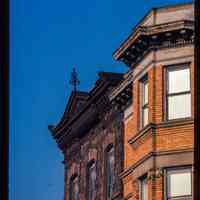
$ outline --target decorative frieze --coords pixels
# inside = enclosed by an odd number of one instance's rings
[[[128,44],[126,40],[127,45],[123,48],[121,47],[114,55],[115,58],[125,63],[128,67],[132,67],[141,60],[146,52],[152,49],[167,48],[172,48],[177,46],[178,45],[185,45],[193,43],[193,41],[192,37],[194,34],[194,23],[195,22],[191,21],[181,20],[183,21],[179,21],[162,24],[159,25],[149,26],[138,27],[138,29],[130,39],[129,43]]]

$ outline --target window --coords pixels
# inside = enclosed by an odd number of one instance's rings
[[[147,176],[146,176],[140,179],[140,199],[143,200],[148,200],[148,189]]]
[[[70,182],[70,200],[79,200],[79,180],[77,175],[73,177],[72,178]]]
[[[87,191],[88,198],[86,199],[91,200],[95,200],[96,196],[96,164],[94,161],[88,164],[88,166],[87,175],[88,173],[87,178],[88,178],[87,182],[87,186],[88,192]]]
[[[113,186],[114,172],[114,148],[112,147],[110,147],[107,152],[106,160],[107,158],[106,165],[106,190],[107,198],[110,199],[111,199],[113,190]]]
[[[142,93],[141,98],[141,123],[142,127],[145,127],[148,123],[149,121],[148,116],[149,112],[148,105],[148,80],[146,76],[141,82],[141,89]]]
[[[192,199],[192,176],[191,169],[178,169],[174,170],[168,170],[167,173],[167,200],[188,200]]]
[[[189,68],[184,66],[180,67],[169,67],[167,71],[167,78],[168,82],[167,87],[167,115],[168,120],[178,119],[191,117],[191,101],[190,80],[190,70]]]

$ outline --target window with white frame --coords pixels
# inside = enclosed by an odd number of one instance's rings
[[[149,113],[148,102],[148,79],[146,75],[145,78],[142,79],[141,84],[141,93],[142,91],[141,98],[141,126],[144,127],[148,124],[149,120],[148,117]]]
[[[140,200],[148,200],[148,187],[147,176],[143,177],[140,179]]]
[[[169,67],[167,70],[167,119],[170,120],[176,119],[187,118],[191,117],[191,99],[190,78],[190,68],[187,66],[179,66],[175,67]]]
[[[187,168],[183,169],[173,169],[167,170],[167,177],[166,192],[167,200],[191,200],[192,198],[192,175],[191,168]]]

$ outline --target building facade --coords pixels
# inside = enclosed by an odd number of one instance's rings
[[[128,69],[126,73],[122,74],[101,72],[95,86],[89,93],[77,91],[72,93],[63,116],[59,123],[55,126],[49,126],[50,131],[64,155],[65,177],[65,200],[117,200],[121,199],[128,200],[185,200],[192,199],[193,191],[192,177],[193,167],[194,123],[194,17],[193,4],[188,3],[152,9],[144,17],[133,30],[129,37],[123,42],[113,55],[116,60],[123,62],[127,65]]]

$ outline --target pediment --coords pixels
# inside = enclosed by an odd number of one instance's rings
[[[65,110],[64,115],[63,117],[67,119],[71,118],[73,116],[78,113],[83,106],[86,102],[89,94],[87,92],[77,91],[75,93],[73,90],[71,94]]]
[[[88,92],[77,91],[75,92],[73,91],[70,96],[66,107],[63,116],[56,126],[48,126],[53,135],[56,140],[60,139],[60,141],[56,141],[60,144],[64,141],[63,145],[66,141],[62,138],[63,134],[69,141],[74,137],[80,136],[86,132],[91,126],[99,120],[99,115],[106,111],[110,105],[109,103],[108,94],[112,88],[118,85],[123,78],[123,74],[121,73],[103,72],[99,72],[99,78],[96,82],[93,88]]]

